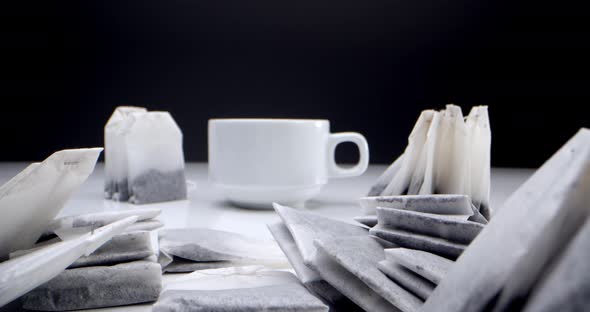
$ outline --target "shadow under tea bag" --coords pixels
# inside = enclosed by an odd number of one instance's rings
[[[0,210],[4,214],[0,219],[0,259],[6,258],[10,252],[20,249],[26,249],[31,247],[43,233],[49,223],[59,212],[72,193],[76,191],[92,172],[102,148],[97,148],[85,149],[63,150],[55,153],[39,164],[34,164],[26,168],[24,172],[0,188]]]
[[[267,270],[262,267],[250,266],[251,267],[230,268],[214,270],[198,271],[167,285],[153,308],[153,312],[170,311],[222,311],[226,312],[272,311],[328,312],[328,307],[301,285],[295,276],[288,272]]]
[[[127,158],[124,135],[126,125],[129,121],[129,115],[138,112],[146,112],[146,108],[127,106],[121,106],[116,108],[105,126],[104,131],[105,163],[105,184],[104,188],[105,194],[105,198],[120,201],[127,201],[129,197],[127,175],[128,177],[127,162]]]
[[[146,112],[144,113],[134,113],[129,116],[132,121],[125,137],[125,142],[128,165],[128,176],[130,196],[129,201],[135,204],[143,204],[187,199],[187,189],[184,168],[184,159],[182,143],[182,132],[176,123],[168,112]]]

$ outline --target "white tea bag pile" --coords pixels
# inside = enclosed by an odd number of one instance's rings
[[[513,193],[494,217],[453,265],[423,306],[423,311],[585,311],[590,310],[590,269],[588,260],[590,256],[590,150],[590,130],[582,129],[559,150],[518,189]]]
[[[128,201],[135,204],[144,204],[187,199],[187,191],[184,170],[184,160],[181,130],[168,112],[153,111],[149,112],[145,108],[129,107],[118,107],[105,126],[105,197],[118,201]]]
[[[23,307],[28,310],[55,311],[109,307],[155,301],[161,289],[161,266],[157,263],[158,247],[156,231],[142,230],[142,223],[147,224],[161,212],[156,209],[132,209],[119,212],[104,212],[65,217],[55,220],[46,232],[57,234],[57,237],[41,243],[31,250],[19,251],[11,254],[11,257],[18,257],[49,245],[69,240],[84,233],[93,232],[99,227],[124,218],[134,218],[137,222],[127,227],[91,253],[78,258],[64,271],[46,283],[34,289],[22,298]]]
[[[17,175],[0,187],[0,255],[0,261],[6,259],[9,253],[21,249],[31,248],[49,224],[61,210],[68,199],[88,177],[93,171],[102,148],[93,148],[91,149],[75,149],[58,151],[40,163],[34,163],[30,165]]]
[[[270,270],[260,266],[247,266],[210,270],[198,271],[167,285],[153,308],[153,312],[174,311],[223,311],[227,312],[260,311],[327,312],[329,308],[306,290],[290,272]]]
[[[453,260],[457,258],[467,247],[483,228],[483,224],[469,220],[473,215],[478,213],[477,209],[473,209],[472,205],[468,197],[464,195],[408,195],[404,196],[392,196],[375,198],[369,197],[361,199],[361,205],[367,209],[377,209],[376,224],[370,230],[371,234],[402,247],[429,252]],[[358,220],[371,225],[365,217]],[[482,223],[486,221],[482,218]]]
[[[160,255],[159,260],[164,272],[176,273],[219,268],[252,265],[264,265],[271,268],[284,269],[289,267],[288,263],[277,244],[273,241],[269,241],[252,238],[235,233],[203,228],[183,228],[181,229],[165,229],[160,231],[159,236]]]
[[[369,192],[367,196],[418,195],[443,194],[461,194],[468,195],[479,212],[488,220],[492,214],[489,205],[491,136],[488,114],[486,105],[473,107],[469,115],[464,118],[460,107],[453,105],[447,105],[445,110],[439,111],[427,110],[422,112],[408,139],[408,145],[403,154],[396,159],[378,179]],[[375,214],[375,211],[368,211],[367,214]]]
[[[84,255],[88,256],[114,236],[123,232],[125,228],[137,220],[137,217],[128,217],[124,219],[102,227],[97,229],[91,233],[87,233],[78,237],[66,240],[38,248],[29,252],[0,263],[0,307],[1,307],[22,295],[51,280],[57,276],[77,259]]]

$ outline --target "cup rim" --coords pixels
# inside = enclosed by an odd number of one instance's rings
[[[208,123],[279,123],[283,124],[294,123],[316,123],[318,122],[323,123],[327,123],[330,121],[326,119],[304,119],[292,118],[294,119],[288,118],[211,118]]]

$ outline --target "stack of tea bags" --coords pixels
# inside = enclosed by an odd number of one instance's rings
[[[169,113],[156,111],[148,112],[145,108],[129,107],[118,107],[105,126],[105,197],[118,201],[128,201],[135,204],[143,204],[186,199],[187,195],[186,182],[184,172],[184,159],[182,143],[182,132]]]
[[[504,205],[453,265],[426,302],[422,311],[586,311],[590,310],[590,268],[588,260],[590,254],[590,130],[582,129],[571,139],[508,198]]]
[[[492,214],[489,205],[491,136],[487,107],[483,106],[473,107],[469,115],[464,118],[460,107],[453,105],[447,105],[446,109],[439,112],[432,110],[423,111],[409,137],[406,149],[378,179],[369,192],[368,196],[417,195],[442,194],[461,194],[468,195],[479,212],[488,220]],[[370,215],[377,211],[369,211]]]
[[[64,271],[46,283],[34,289],[22,298],[23,306],[26,310],[56,311],[117,306],[156,301],[161,289],[161,267],[157,262],[158,248],[156,231],[149,231],[154,218],[161,212],[156,209],[134,209],[126,211],[94,213],[57,219],[45,233],[56,233],[57,237],[41,243],[33,249],[13,253],[10,257],[16,257],[56,242],[66,241],[84,233],[93,232],[98,227],[131,216],[139,221],[125,228],[123,232],[115,236],[90,254],[81,257],[75,261]]]
[[[281,269],[288,268],[288,263],[277,244],[273,241],[269,241],[252,238],[235,233],[203,228],[184,228],[180,229],[169,229],[161,230],[159,234],[159,241],[160,251],[159,260],[164,272],[176,273],[219,268],[253,265],[264,265],[268,267]]]

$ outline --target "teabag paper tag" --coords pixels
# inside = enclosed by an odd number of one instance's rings
[[[328,311],[328,307],[307,291],[291,273],[280,271],[267,270],[259,266],[249,266],[251,267],[230,268],[215,270],[198,271],[174,282],[169,283],[154,306],[154,311],[174,311],[187,310],[212,311],[267,311],[271,310],[284,311],[300,311],[305,312]]]
[[[105,163],[105,184],[104,188],[105,194],[105,198],[121,201],[125,201],[129,198],[127,177],[128,173],[127,166],[127,157],[124,138],[124,129],[129,121],[128,116],[133,113],[140,112],[146,112],[146,108],[126,106],[117,107],[109,119],[104,129]]]
[[[128,226],[137,220],[136,216],[124,219],[100,228],[93,232],[71,240],[60,242],[35,250],[32,252],[10,260],[0,263],[0,307],[15,299],[56,276],[77,259],[84,255],[89,255],[99,247],[114,236],[121,233]]]
[[[13,179],[0,189],[0,209],[4,214],[0,219],[0,259],[5,258],[12,251],[30,248],[41,235],[51,221],[59,212],[67,200],[87,178],[92,172],[102,148],[98,148],[88,149],[64,150],[55,153],[41,163],[26,167],[24,174],[19,174],[17,179]]]
[[[129,201],[135,204],[143,204],[187,199],[187,189],[184,171],[184,159],[182,141],[182,132],[168,112],[131,113],[132,123],[125,136],[125,144],[128,163],[128,176],[130,195]]]
[[[405,150],[404,153],[403,163],[400,169],[392,178],[387,186],[380,195],[404,195],[408,193],[410,186],[411,179],[418,165],[419,160],[425,145],[426,140],[429,127],[435,113],[433,110],[426,110],[421,113],[408,139],[408,145]]]
[[[491,134],[487,106],[473,107],[469,115],[467,116],[466,123],[469,135],[468,142],[469,164],[470,178],[469,193],[476,207],[486,219],[490,219],[492,212],[489,204],[490,188],[490,164],[491,142]]]
[[[182,229],[165,229],[160,231],[159,236],[159,241],[160,251],[163,256],[173,260],[173,256],[196,262],[238,261],[261,264],[279,268],[284,268],[289,266],[287,261],[276,242],[256,239],[248,237],[235,233],[202,228],[184,228]],[[163,263],[164,268],[166,263]]]
[[[143,261],[136,261],[110,266],[99,266],[79,268],[66,270],[48,282],[25,295],[22,299],[24,308],[29,310],[46,311],[59,311],[117,306],[156,301],[159,295],[162,287],[161,269],[158,263]]]

